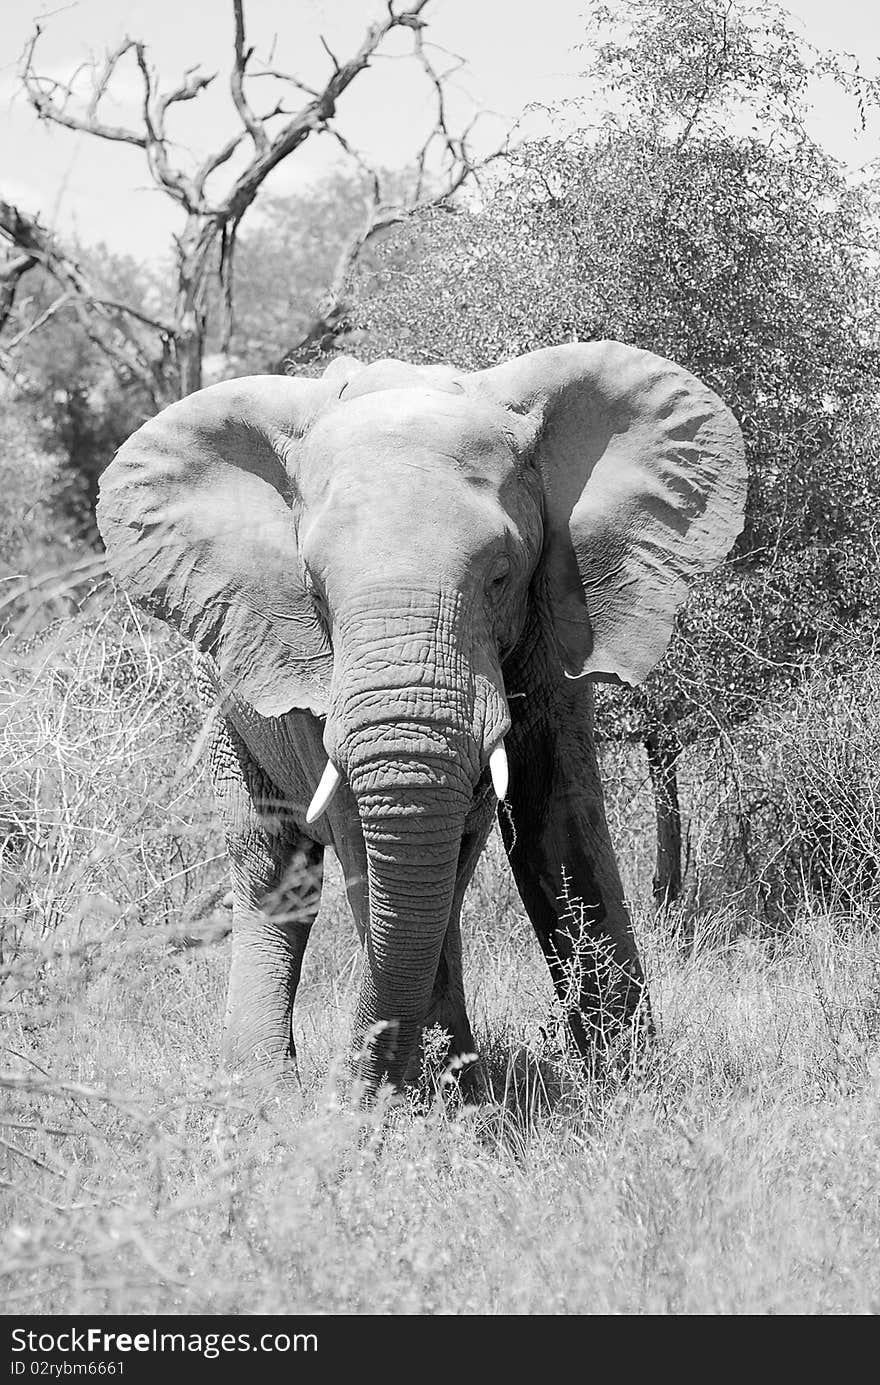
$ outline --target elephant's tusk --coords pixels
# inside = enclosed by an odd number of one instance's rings
[[[329,759],[306,814],[306,822],[310,824],[316,820],[328,807],[336,792],[341,781],[341,775]]]
[[[509,769],[506,751],[502,740],[490,754],[489,765],[493,785],[497,798],[502,801],[506,797],[509,779]]]

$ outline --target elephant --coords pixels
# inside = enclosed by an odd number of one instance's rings
[[[112,575],[135,601],[177,628],[195,646],[201,684],[214,703],[210,770],[225,829],[234,893],[230,973],[222,1056],[229,1069],[281,1084],[296,1066],[291,1017],[306,946],[319,903],[324,849],[335,848],[362,946],[362,968],[351,1039],[353,1070],[367,1092],[409,1080],[426,1025],[443,1025],[454,1053],[471,1054],[475,1046],[465,1003],[460,918],[463,896],[496,817],[518,890],[545,956],[577,1051],[590,1067],[647,1012],[646,985],[606,820],[593,731],[591,683],[595,678],[637,684],[661,658],[690,583],[725,557],[742,526],[746,472],[740,427],[719,397],[685,369],[657,355],[612,340],[549,346],[482,370],[336,357],[320,378],[252,376],[217,383],[165,408],[125,442],[101,478],[98,521]]]

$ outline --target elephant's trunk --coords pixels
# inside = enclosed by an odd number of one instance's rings
[[[404,789],[399,815],[375,814],[362,805],[361,817],[367,856],[370,912],[362,984],[355,1017],[354,1042],[362,1054],[356,1067],[370,1087],[384,1076],[396,1084],[402,1081],[428,1010],[454,895],[458,859],[467,803],[455,794],[445,798],[438,791],[426,796]]]
[[[371,1088],[385,1076],[394,1083],[401,1082],[429,1007],[452,904],[465,820],[490,751],[508,728],[501,684],[477,672],[459,597],[448,603],[428,593],[409,600],[407,611],[389,618],[389,601],[377,602],[373,594],[339,620],[334,630],[335,673],[333,706],[325,739],[330,758],[346,778],[358,805],[367,855],[369,912],[363,980],[355,1020],[355,1045],[364,1051],[357,1070]]]

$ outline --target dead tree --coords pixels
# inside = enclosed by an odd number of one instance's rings
[[[440,71],[426,46],[424,12],[430,0],[415,0],[399,10],[388,0],[384,16],[368,27],[358,47],[347,58],[338,58],[321,39],[332,69],[323,87],[311,87],[294,75],[257,62],[246,38],[243,0],[232,0],[234,39],[228,90],[239,127],[192,172],[176,164],[167,130],[168,114],[181,103],[196,100],[218,77],[188,68],[177,86],[163,90],[143,42],[128,37],[91,70],[91,94],[86,102],[76,96],[73,85],[39,73],[36,56],[43,27],[38,23],[22,55],[21,76],[25,93],[41,120],[111,142],[128,144],[143,154],[153,183],[180,206],[184,227],[175,238],[175,300],[166,322],[151,319],[134,306],[105,299],[53,234],[8,204],[0,218],[0,234],[16,249],[46,267],[59,284],[64,307],[70,304],[115,365],[136,371],[158,404],[200,388],[212,274],[219,274],[224,290],[226,341],[232,328],[234,250],[239,227],[269,174],[314,135],[330,134],[366,174],[370,190],[362,228],[347,246],[304,342],[327,344],[343,323],[346,286],[360,252],[380,231],[418,209],[443,202],[478,169],[467,144],[472,125],[459,135],[452,134],[447,117],[445,87],[452,68]],[[360,160],[335,123],[338,100],[380,51],[387,36],[396,28],[411,32],[414,60],[422,67],[435,103],[435,123],[420,152],[411,195],[389,204],[384,199],[379,176]],[[142,86],[141,120],[137,128],[109,123],[102,115],[114,76],[124,61],[135,62]],[[258,108],[253,95],[257,79],[269,78],[285,93],[264,109]],[[220,192],[217,173],[242,151],[248,151],[247,163]],[[296,109],[288,110],[284,99],[296,94]],[[144,329],[153,334],[145,348]],[[305,343],[291,343],[295,354]],[[431,164],[439,153],[439,169]]]

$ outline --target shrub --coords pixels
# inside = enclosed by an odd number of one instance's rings
[[[74,616],[63,617],[24,641],[8,638],[0,649],[0,861],[5,868],[4,928],[39,938],[60,929],[76,939],[100,936],[110,924],[159,921],[179,929],[185,925],[225,879],[222,837],[211,815],[197,812],[199,800],[210,803],[209,793],[190,794],[204,770],[203,756],[192,770],[188,764],[202,719],[190,678],[188,651],[163,627],[138,617],[124,597],[112,602],[99,592]]]
[[[785,923],[799,903],[810,901],[839,914],[869,918],[880,903],[880,749],[876,735],[880,719],[880,662],[872,654],[843,669],[840,662],[819,669],[778,708],[764,711],[735,733],[721,737],[708,753],[698,748],[692,758],[689,839],[691,863],[688,904],[697,911],[723,895],[777,928]]]

